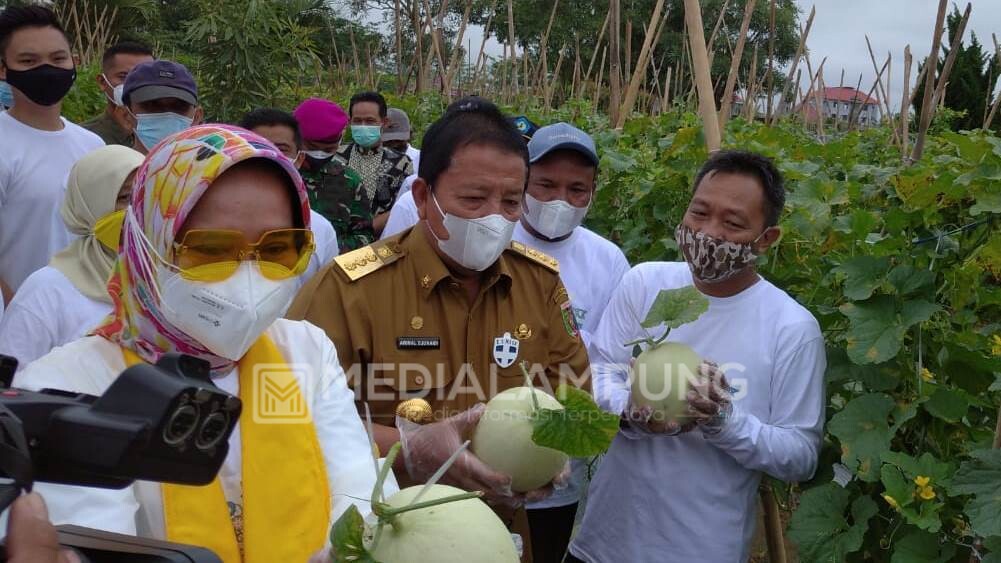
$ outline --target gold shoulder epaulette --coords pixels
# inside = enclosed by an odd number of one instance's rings
[[[334,258],[334,262],[352,282],[357,280],[395,261],[401,257],[402,253],[395,239],[388,239],[340,255]]]
[[[510,245],[509,249],[533,261],[546,267],[556,273],[559,273],[559,265],[558,260],[534,248],[527,246],[522,243],[513,240]]]

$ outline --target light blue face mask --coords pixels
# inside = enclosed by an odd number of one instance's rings
[[[3,81],[0,81],[0,109],[13,107],[14,101],[13,94],[10,85]]]
[[[381,126],[373,125],[351,125],[351,133],[352,139],[355,143],[364,148],[369,148],[375,145],[380,141],[382,133]]]
[[[170,112],[165,113],[143,114],[136,114],[136,125],[135,134],[143,145],[150,151],[158,143],[169,136],[189,128],[193,122],[192,118]]]

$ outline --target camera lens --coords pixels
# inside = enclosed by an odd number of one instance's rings
[[[185,441],[196,429],[198,420],[198,411],[192,404],[184,404],[176,409],[169,417],[163,431],[163,438],[166,444],[172,446],[178,445]]]
[[[195,441],[196,447],[202,450],[207,450],[216,446],[222,439],[225,435],[230,423],[230,415],[225,411],[215,411],[206,417],[199,430]]]

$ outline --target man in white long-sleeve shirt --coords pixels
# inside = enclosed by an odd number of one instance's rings
[[[589,347],[595,397],[604,409],[623,415],[623,425],[592,482],[582,526],[571,545],[568,561],[607,562],[746,562],[754,527],[755,495],[762,473],[787,481],[808,480],[816,469],[823,419],[823,375],[826,364],[823,339],[816,319],[790,296],[756,274],[755,259],[779,239],[777,221],[785,202],[781,175],[768,159],[751,153],[726,151],[714,154],[696,176],[694,195],[675,234],[686,262],[641,264],[628,272],[609,303]],[[688,394],[689,412],[697,423],[683,426],[636,422],[637,408],[631,405],[628,372],[632,341],[662,335],[664,326],[646,332],[640,326],[659,291],[693,285],[709,299],[709,310],[696,320],[672,330],[667,340],[686,343],[703,359],[718,363],[719,370],[704,364],[701,371],[724,375]]]

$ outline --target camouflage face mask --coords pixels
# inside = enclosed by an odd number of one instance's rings
[[[754,263],[757,257],[752,247],[760,237],[749,243],[738,243],[716,238],[702,232],[697,232],[680,223],[676,230],[675,237],[680,250],[690,268],[694,278],[705,283],[717,283],[726,281]]]

